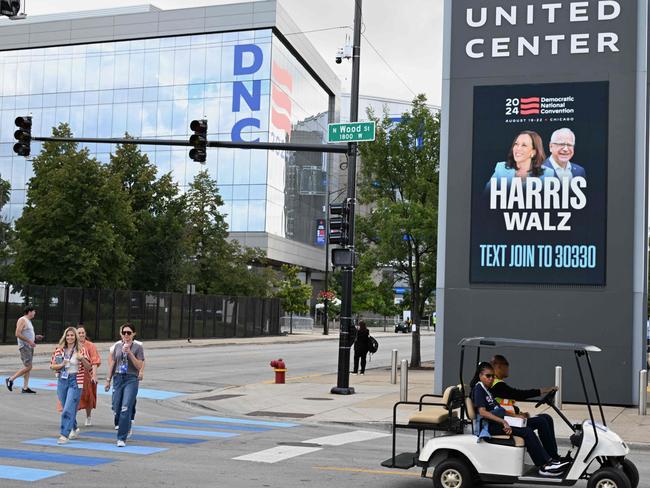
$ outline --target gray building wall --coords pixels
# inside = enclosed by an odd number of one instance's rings
[[[633,404],[637,399],[638,370],[646,364],[641,339],[645,333],[646,229],[646,113],[647,13],[645,0],[620,2],[621,14],[615,22],[598,22],[593,15],[597,2],[590,2],[590,22],[569,22],[567,1],[560,2],[563,8],[552,25],[542,20],[541,0],[499,2],[500,7],[532,5],[538,15],[532,26],[524,22],[498,27],[494,23],[494,1],[446,0],[445,5],[443,83],[437,294],[436,391],[458,382],[458,340],[470,336],[489,336],[590,343],[601,347],[604,351],[593,358],[602,399],[609,404]],[[608,81],[610,85],[607,196],[606,285],[602,287],[539,285],[479,285],[469,283],[472,161],[471,139],[473,119],[473,90],[475,86],[573,82],[580,81]],[[590,33],[592,40],[602,30],[617,32],[619,52],[571,55],[565,42],[556,56],[543,47],[538,56],[517,56],[516,50],[510,57],[471,59],[465,54],[466,41],[475,38],[486,38],[485,49],[489,52],[491,38],[557,34]],[[581,401],[574,356],[546,351],[512,350],[498,351],[510,358],[513,384],[529,387],[553,384],[555,364],[564,366],[564,400]],[[466,9],[487,7],[492,19],[485,27],[471,28],[466,25]],[[474,355],[466,363],[465,379],[470,378],[474,368]],[[486,349],[481,359],[489,360],[494,351]]]

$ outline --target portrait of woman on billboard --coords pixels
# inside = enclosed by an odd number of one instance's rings
[[[490,191],[490,181],[495,179],[497,187],[501,183],[505,177],[509,186],[514,177],[522,178],[533,177],[541,178],[554,176],[553,169],[543,165],[546,157],[542,140],[539,134],[534,131],[526,130],[519,133],[512,143],[508,154],[505,161],[498,162],[495,166],[493,174],[485,186],[486,191]]]

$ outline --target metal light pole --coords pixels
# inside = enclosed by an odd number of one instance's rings
[[[326,203],[325,240],[325,291],[329,293],[329,234],[328,236],[329,228],[329,216],[330,194],[329,190],[330,158],[328,155],[326,198]],[[323,311],[324,315],[323,335],[329,335],[329,327],[328,304],[329,301],[326,294]]]
[[[353,278],[353,267],[343,268],[343,289],[340,330],[337,384],[330,392],[334,394],[353,394],[355,389],[349,386],[350,346],[349,340],[352,323],[352,300]],[[354,0],[355,4],[353,43],[350,109],[350,122],[358,122],[360,56],[362,9],[362,0]],[[357,143],[351,141],[348,145],[348,159],[347,198],[350,203],[349,222],[349,248],[354,253],[354,241],[355,229],[354,222],[356,198],[356,171]]]

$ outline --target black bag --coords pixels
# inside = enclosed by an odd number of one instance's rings
[[[373,337],[369,335],[368,340],[368,352],[372,354],[376,353],[379,347],[378,341]]]

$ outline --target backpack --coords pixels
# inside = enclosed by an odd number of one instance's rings
[[[379,347],[378,341],[373,337],[369,335],[368,340],[368,351],[371,355],[372,354],[376,353]]]

